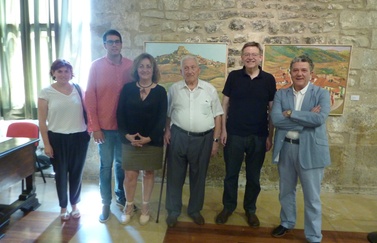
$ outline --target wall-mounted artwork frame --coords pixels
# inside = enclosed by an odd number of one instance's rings
[[[314,61],[314,73],[311,82],[316,85],[326,89],[330,92],[331,102],[331,110],[330,115],[342,115],[344,110],[345,98],[347,87],[351,56],[352,49],[352,45],[284,45],[266,44],[264,48],[263,70],[270,73],[275,77],[277,89],[286,88],[292,85],[289,73],[289,66],[292,59],[297,56],[306,54]]]
[[[156,60],[161,73],[161,77],[160,84],[167,89],[175,82],[183,79],[183,78],[180,72],[180,62],[182,57],[186,55],[193,55],[198,59],[201,70],[199,77],[201,79],[209,82],[221,93],[225,82],[227,63],[227,44],[221,43],[200,43],[178,42],[144,42],[144,51],[152,55]]]

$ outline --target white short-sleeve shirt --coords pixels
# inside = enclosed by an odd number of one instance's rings
[[[48,130],[57,133],[67,134],[81,132],[86,131],[87,127],[83,115],[83,108],[80,96],[75,87],[70,95],[66,95],[58,91],[51,86],[49,87],[42,89],[39,95],[39,98],[46,100],[48,104],[47,123]]]
[[[202,80],[199,80],[196,88],[192,90],[189,89],[184,80],[174,83],[169,89],[168,94],[168,112],[167,116],[171,118],[171,123],[187,131],[194,132],[203,132],[214,128],[215,125],[214,120],[215,117],[223,114],[223,110],[216,89],[209,83]]]

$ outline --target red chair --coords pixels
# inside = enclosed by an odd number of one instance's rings
[[[15,123],[11,123],[8,127],[6,136],[9,137],[18,137],[35,138],[39,138],[39,127],[35,124],[28,122],[13,122]],[[41,173],[44,183],[46,183],[46,180],[40,163],[37,158],[37,163],[38,169]],[[35,146],[37,149],[38,143],[36,141]]]

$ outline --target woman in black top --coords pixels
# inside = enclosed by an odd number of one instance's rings
[[[163,149],[163,136],[167,110],[167,97],[166,90],[161,86],[157,84],[160,78],[160,74],[155,60],[150,54],[144,53],[135,58],[131,75],[132,75],[134,82],[126,84],[123,88],[120,95],[117,111],[117,119],[118,127],[123,145],[122,154],[123,161],[122,166],[125,171],[125,175],[124,186],[127,200],[127,204],[121,217],[121,223],[126,224],[130,221],[134,211],[134,199],[139,173],[141,169],[143,173],[142,201],[141,214],[139,222],[143,225],[149,221],[150,217],[148,202],[149,203],[154,184],[154,170],[161,169],[162,165]]]

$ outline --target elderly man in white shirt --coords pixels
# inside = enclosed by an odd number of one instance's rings
[[[166,220],[168,227],[175,227],[177,219],[181,212],[182,204],[182,190],[186,175],[187,168],[189,165],[190,197],[187,209],[188,214],[196,224],[202,225],[206,222],[200,212],[203,208],[206,176],[210,157],[216,154],[218,150],[221,127],[221,116],[223,112],[216,89],[209,83],[199,79],[200,69],[198,61],[194,56],[184,56],[181,61],[181,73],[185,79],[174,84],[169,88],[168,95],[168,105],[167,120],[164,138],[169,147],[167,170],[167,184],[166,207],[168,212],[168,216]]]

